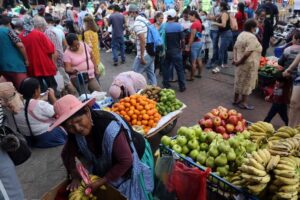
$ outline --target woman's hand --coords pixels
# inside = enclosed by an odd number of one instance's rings
[[[291,76],[290,72],[287,70],[286,70],[282,73],[283,77],[287,77]]]
[[[76,178],[77,179],[73,179],[69,185],[68,185],[66,189],[72,192],[76,190],[80,185],[80,180]]]
[[[96,77],[100,77],[101,74],[99,69],[97,68],[99,67],[95,67],[94,72]]]
[[[103,185],[104,185],[106,181],[104,180],[106,179],[102,179],[102,178],[92,183],[87,186],[88,187],[92,189],[92,191],[94,191],[98,189]]]

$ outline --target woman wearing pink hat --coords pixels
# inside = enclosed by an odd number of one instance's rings
[[[117,99],[132,95],[133,94],[134,94],[140,90],[145,88],[147,85],[146,78],[145,80],[144,76],[139,73],[137,73],[133,71],[129,71],[127,72],[123,72],[116,76],[109,90],[109,93],[112,98]]]
[[[62,155],[63,162],[69,175],[71,182],[66,189],[73,191],[80,185],[80,177],[76,170],[75,161],[75,157],[82,156],[79,158],[85,160],[86,166],[90,173],[103,177],[100,180],[89,185],[93,190],[106,183],[111,184],[130,200],[140,199],[147,200],[153,199],[152,194],[154,185],[153,180],[153,158],[151,148],[149,144],[143,136],[133,131],[131,127],[119,116],[116,114],[104,111],[94,111],[89,108],[95,101],[94,99],[81,103],[75,96],[67,95],[60,99],[54,104],[54,108],[57,118],[56,122],[50,127],[50,130],[58,126],[62,126],[68,133],[68,139],[63,150]]]

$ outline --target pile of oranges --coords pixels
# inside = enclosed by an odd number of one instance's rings
[[[124,118],[130,125],[134,126],[134,125],[143,127],[145,133],[149,133],[147,132],[152,128],[156,127],[158,122],[161,118],[161,116],[156,108],[156,102],[147,98],[146,97],[141,95],[136,94],[129,97],[126,97],[122,99],[117,103],[113,104],[112,111],[118,114]]]

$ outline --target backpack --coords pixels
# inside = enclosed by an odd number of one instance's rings
[[[158,55],[163,48],[163,41],[158,30],[157,30],[155,26],[149,23],[147,23],[141,20],[137,20],[144,23],[147,27],[147,33],[146,46],[146,50],[149,56],[154,56]]]

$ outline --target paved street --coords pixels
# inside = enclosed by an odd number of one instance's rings
[[[192,82],[187,82],[187,90],[183,93],[177,93],[177,97],[187,105],[187,107],[182,115],[178,120],[177,125],[171,134],[175,133],[177,128],[181,126],[190,126],[196,124],[201,117],[211,109],[220,105],[228,108],[232,108],[231,104],[233,96],[233,78],[232,73],[233,69],[227,69],[226,74],[222,74],[213,75],[211,72],[205,71],[202,79],[196,79]],[[16,168],[22,184],[26,199],[40,199],[43,194],[66,177],[65,172],[60,157],[60,153],[62,146],[58,148],[44,149],[33,149],[33,153],[30,159],[24,164]],[[126,64],[116,67],[112,66],[111,55],[110,53],[102,53],[101,58],[103,63],[106,67],[106,75],[101,81],[103,90],[106,91],[111,83],[114,76],[121,72],[130,70],[133,59],[133,55],[128,57]],[[250,121],[254,121],[263,120],[271,104],[264,101],[260,92],[256,91],[250,96],[250,103],[255,106],[255,110],[251,111],[241,110],[237,109],[244,115],[244,118]],[[158,145],[160,137],[158,135],[151,139],[151,144],[153,149],[156,149]],[[273,121],[274,126],[279,126],[283,124],[278,116]],[[178,90],[178,87],[177,83],[172,83],[173,89]],[[161,84],[161,77],[159,77],[159,84]]]

